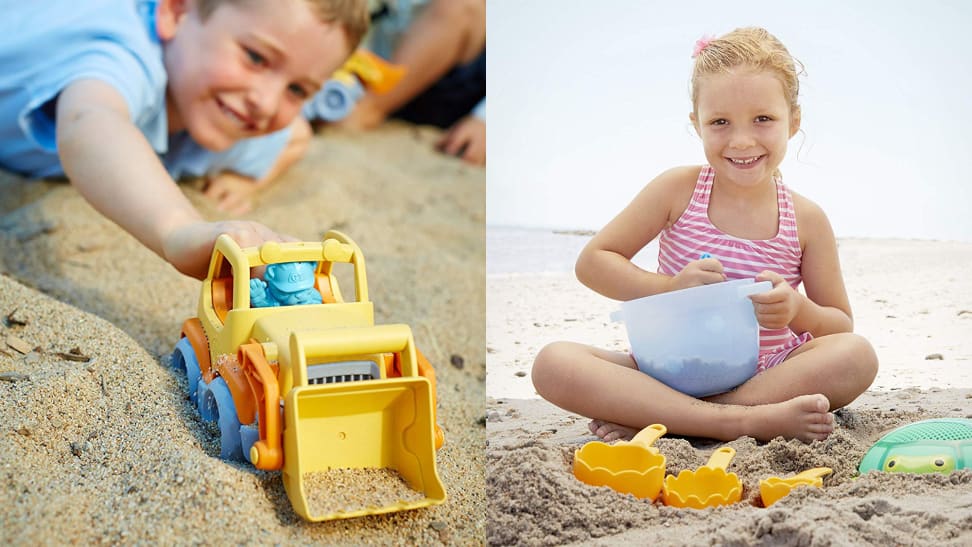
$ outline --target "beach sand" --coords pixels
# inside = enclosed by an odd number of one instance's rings
[[[417,345],[435,366],[438,383],[438,422],[445,431],[446,443],[437,453],[437,468],[449,498],[444,504],[424,509],[324,523],[307,523],[293,512],[278,473],[220,460],[217,428],[201,422],[186,396],[186,381],[166,366],[182,322],[197,312],[199,281],[184,277],[113,224],[101,217],[66,183],[28,182],[8,174],[0,174],[0,419],[0,540],[14,545],[122,543],[287,544],[335,543],[384,544],[484,543],[485,536],[485,277],[485,171],[433,151],[437,130],[392,124],[369,134],[354,134],[328,129],[313,140],[309,154],[278,183],[261,194],[252,218],[306,240],[317,240],[330,228],[341,229],[363,249],[377,324],[404,323],[411,326]],[[189,183],[185,191],[209,218],[221,218]]]
[[[628,349],[623,324],[609,322],[608,314],[619,306],[582,286],[569,274],[490,274],[487,279],[487,492],[490,500],[487,538],[490,544],[527,544],[780,545],[972,545],[972,470],[920,475],[876,473],[855,477],[862,456],[879,437],[897,426],[934,417],[972,418],[972,284],[967,276],[972,266],[972,244],[929,241],[841,239],[838,247],[855,319],[855,330],[873,342],[882,366],[871,390],[835,415],[838,427],[828,440],[809,444],[779,439],[761,444],[746,436],[727,444],[738,451],[728,470],[738,474],[744,486],[742,503],[707,510],[677,509],[577,482],[571,471],[574,451],[593,439],[586,419],[562,410],[537,397],[528,374],[537,351],[552,340],[571,340],[616,350]],[[798,489],[768,509],[761,505],[758,487],[760,479],[788,476],[819,465],[833,468],[822,489]],[[720,443],[667,436],[654,443],[667,458],[667,474],[700,467]]]

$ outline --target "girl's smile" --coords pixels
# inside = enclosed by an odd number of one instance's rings
[[[754,167],[756,163],[760,161],[766,157],[765,155],[756,156],[747,158],[727,158],[733,165],[739,168],[744,169],[749,169]]]
[[[799,115],[793,115],[784,95],[781,82],[770,72],[758,71],[748,67],[741,67],[728,72],[710,75],[703,78],[700,82],[697,111],[689,115],[702,139],[707,162],[715,169],[721,180],[742,186],[753,186],[770,181],[785,156],[787,141],[798,129]]]

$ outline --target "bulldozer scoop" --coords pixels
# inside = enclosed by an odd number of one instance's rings
[[[283,477],[285,488],[295,511],[308,521],[319,521],[355,517],[418,508],[441,503],[446,499],[445,490],[436,472],[431,384],[424,377],[403,377],[298,387],[290,391],[285,401],[284,454]]]

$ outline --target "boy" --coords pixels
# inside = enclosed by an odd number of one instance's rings
[[[486,84],[486,8],[484,0],[380,0],[381,9],[374,15],[369,47],[378,54],[407,69],[402,81],[386,94],[366,93],[348,117],[338,124],[353,129],[372,129],[391,116],[415,123],[433,125],[447,129],[437,146],[445,153],[458,156],[470,164],[486,165],[486,121],[485,106]]]
[[[203,278],[215,239],[226,232],[243,246],[290,238],[252,221],[206,222],[172,181],[181,174],[212,175],[250,183],[274,177],[302,154],[309,132],[301,129],[299,114],[302,105],[350,55],[367,29],[366,0],[337,1],[331,0],[161,0],[157,2],[93,0],[78,2],[56,1],[20,4],[17,10],[8,10],[0,29],[6,43],[0,51],[0,167],[32,177],[67,176],[88,202],[186,275]]]

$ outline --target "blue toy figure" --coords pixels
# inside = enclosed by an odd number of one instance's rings
[[[314,288],[314,279],[315,262],[287,262],[268,265],[264,275],[264,279],[254,278],[250,280],[250,301],[252,307],[270,307],[306,304],[322,304],[322,297],[319,291]]]

